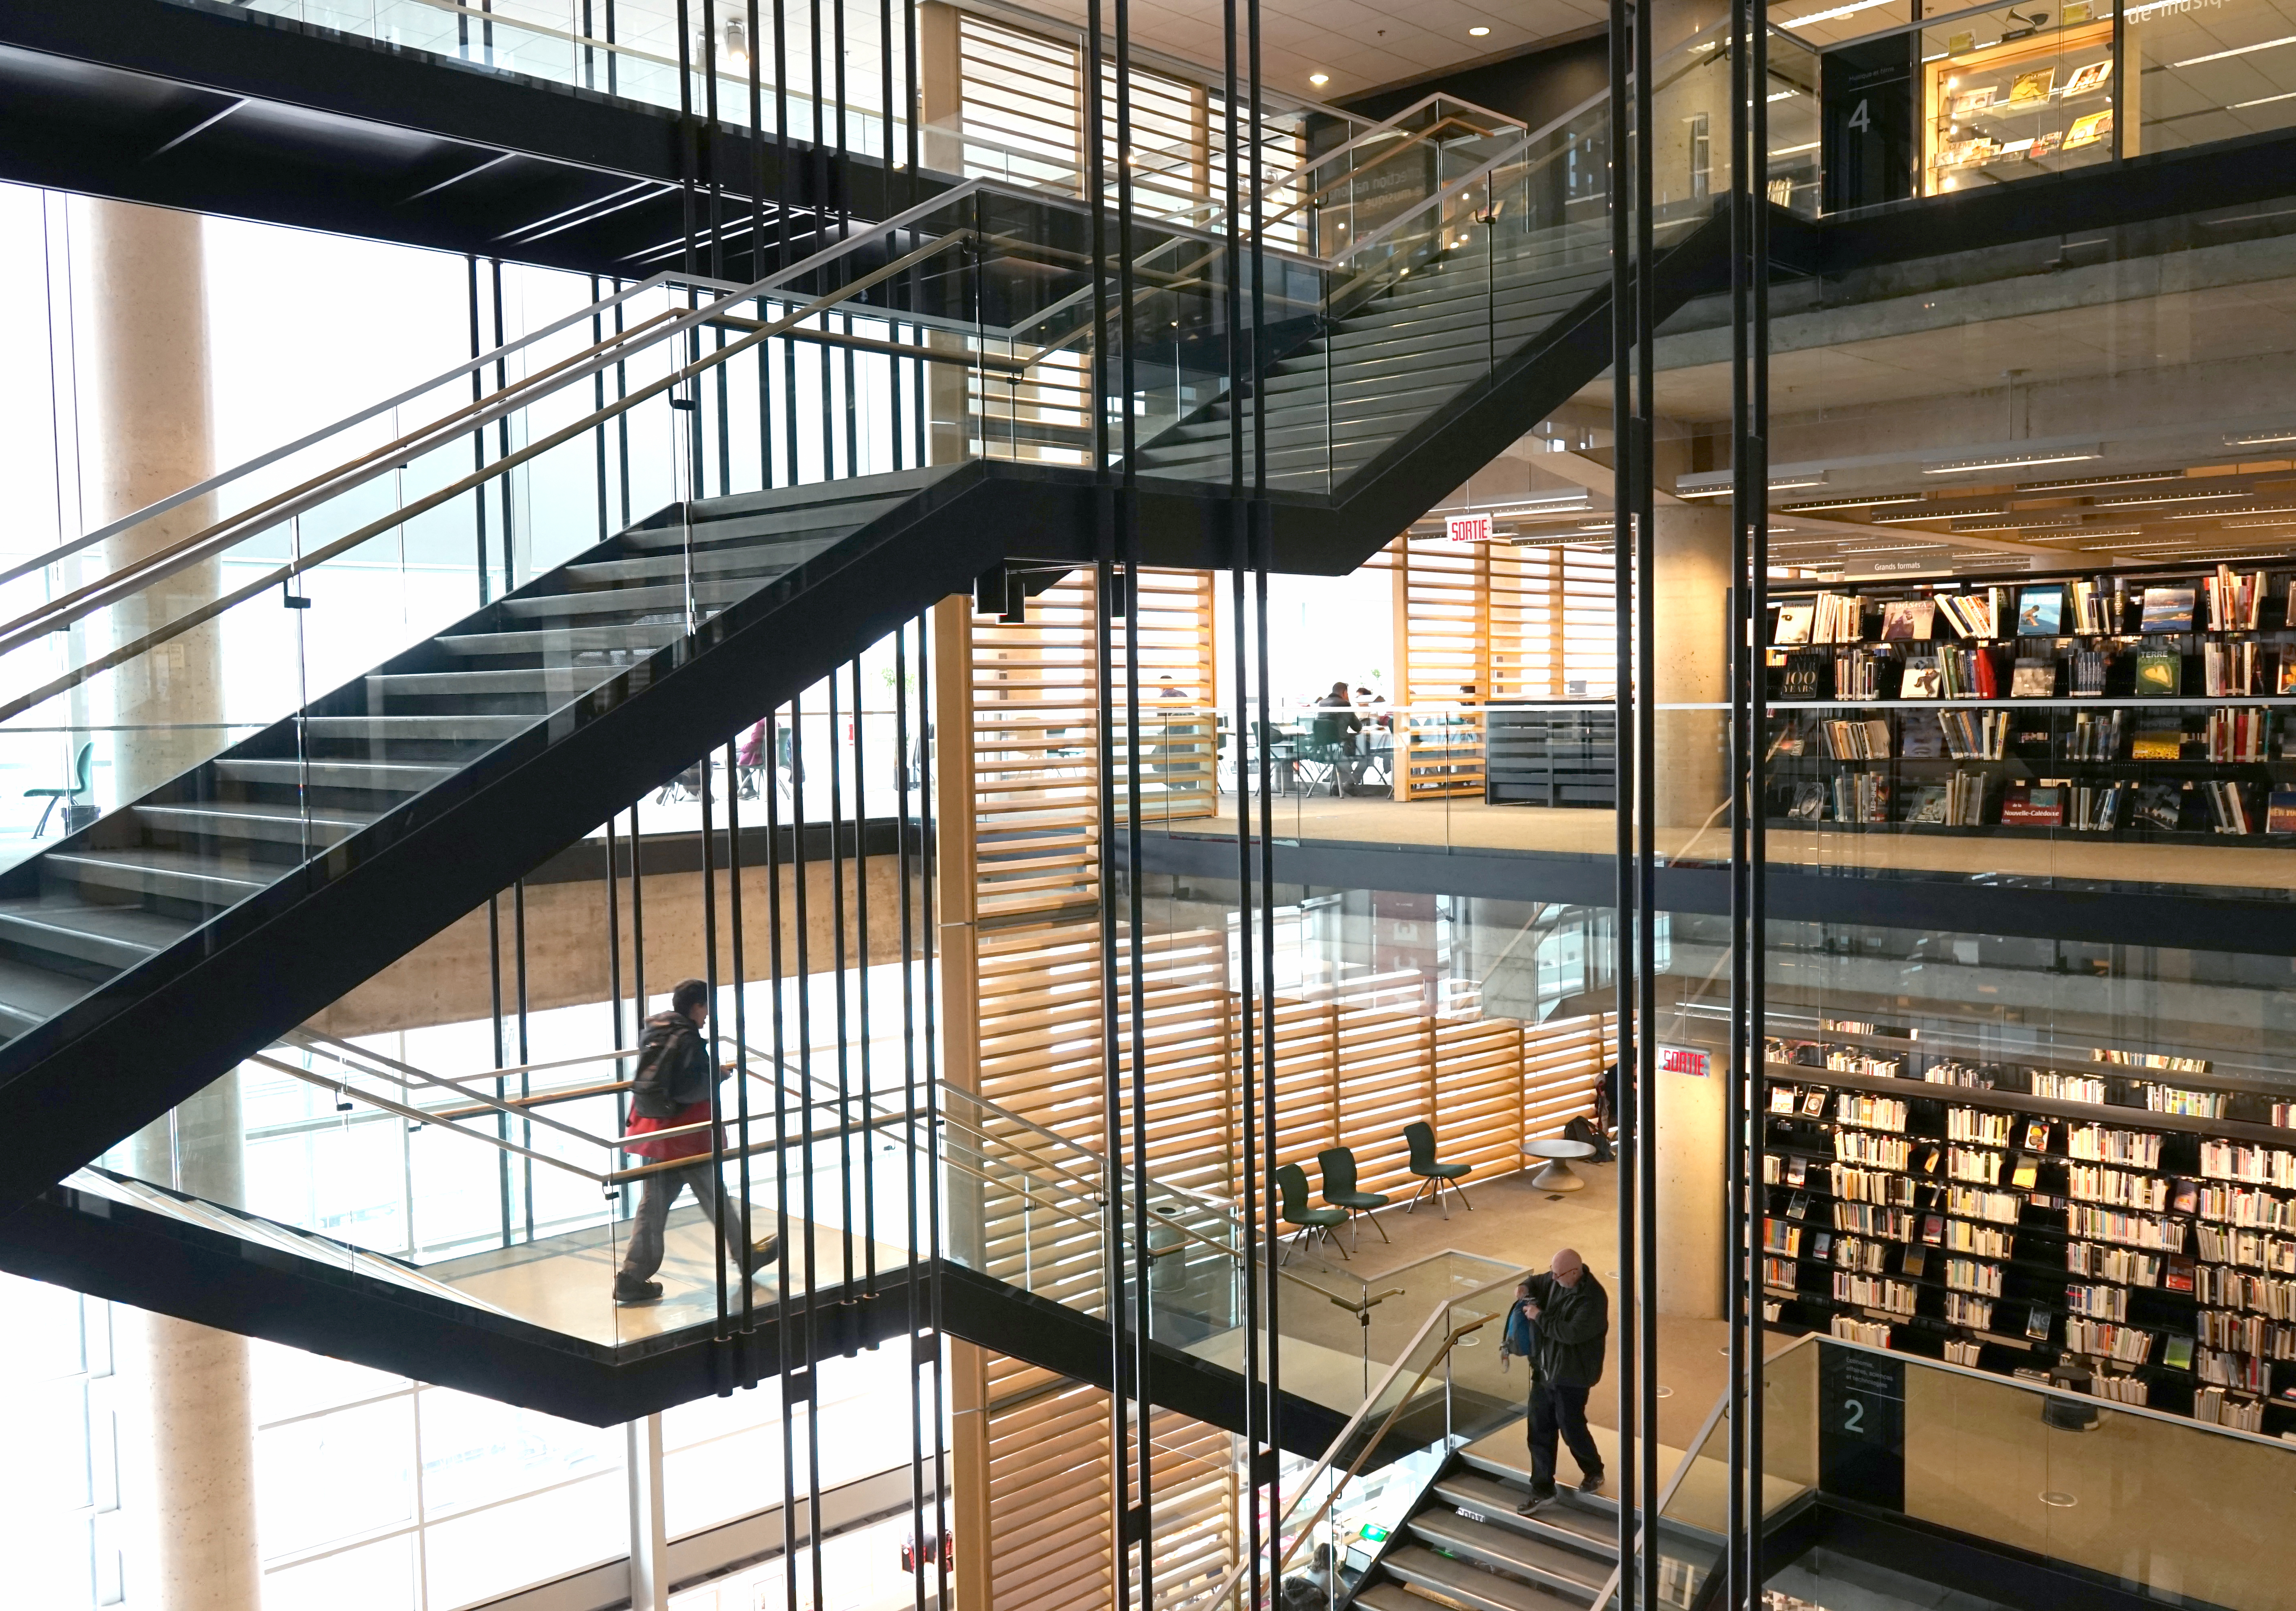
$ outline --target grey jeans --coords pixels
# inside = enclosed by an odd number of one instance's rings
[[[716,1221],[727,1252],[729,1272],[738,1274],[743,1268],[745,1252],[737,1207],[721,1192],[710,1160],[705,1156],[685,1168],[667,1171],[644,1178],[639,1206],[631,1224],[620,1279],[634,1283],[652,1279],[664,1260],[667,1219],[680,1192],[690,1190],[704,1212]]]

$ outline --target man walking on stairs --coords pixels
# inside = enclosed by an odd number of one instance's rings
[[[1502,1361],[1517,1354],[1531,1361],[1528,1441],[1531,1460],[1530,1495],[1517,1511],[1524,1516],[1554,1501],[1558,1435],[1567,1443],[1581,1474],[1580,1492],[1598,1493],[1603,1482],[1602,1458],[1588,1430],[1586,1411],[1589,1392],[1602,1376],[1607,1345],[1608,1296],[1575,1250],[1566,1247],[1554,1253],[1548,1272],[1532,1275],[1518,1287],[1515,1304],[1510,1308],[1502,1345]]]

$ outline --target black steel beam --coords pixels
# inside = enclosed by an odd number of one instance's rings
[[[1808,869],[1774,861],[1767,869],[1770,919],[1778,921],[1835,923],[2072,942],[2220,951],[2234,941],[2242,953],[2296,957],[2296,900],[2253,898],[2247,891],[2228,887],[2223,895],[2161,890],[2070,887],[1948,875],[1864,874]],[[1615,870],[1611,857],[1456,846],[1405,846],[1334,840],[1278,840],[1275,851],[1277,882],[1325,889],[1362,889],[1463,895],[1607,907],[1615,894]],[[1208,835],[1152,831],[1142,835],[1144,870],[1209,884],[1234,879],[1233,840]],[[1727,867],[1672,865],[1657,873],[1660,906],[1664,911],[1720,915],[1728,912]]]
[[[777,228],[776,196],[791,198],[792,236],[811,239],[813,212],[845,205],[860,219],[882,217],[948,182],[891,170],[875,158],[792,149],[786,190],[775,143],[753,144],[744,128],[686,127],[675,110],[232,7],[160,0],[72,0],[72,4],[0,4],[0,103],[7,109],[0,180],[629,279],[676,263],[659,255],[683,230],[676,188],[693,153],[726,184],[733,213],[748,217],[750,176],[763,175],[768,231]],[[746,235],[734,243],[728,274],[750,271]]]

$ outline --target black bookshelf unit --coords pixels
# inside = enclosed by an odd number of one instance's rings
[[[1981,1063],[1866,1026],[1824,1022],[1816,1034],[1767,1042],[1764,1087],[1763,1295],[1767,1321],[1785,1331],[1815,1330],[2272,1436],[2296,1431],[2296,1131],[2291,1100],[2254,1083],[2187,1067],[2038,1059]]]
[[[2194,842],[2296,843],[2296,753],[2287,750],[2291,713],[2296,711],[2296,630],[2288,613],[2296,572],[2185,567],[2103,573],[2021,574],[2005,582],[1871,584],[1846,589],[1777,590],[1768,627],[1765,799],[1772,825],[1816,830]],[[2187,629],[2164,632],[2177,614],[2153,604],[2191,593]]]
[[[1608,701],[1576,700],[1553,703],[1493,704],[1485,708],[1486,744],[1485,797],[1488,804],[1609,808],[1614,806],[1615,711]]]

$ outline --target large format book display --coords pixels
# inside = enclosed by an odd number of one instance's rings
[[[2013,583],[1873,585],[1852,591],[1778,592],[1768,626],[1767,798],[1770,821],[1781,826],[1896,832],[2075,834],[2136,838],[2296,837],[2296,755],[2288,754],[2283,716],[2296,701],[2296,574],[2218,567],[2015,578]]]
[[[1816,1037],[1768,1041],[1764,1089],[1763,1291],[1766,1318],[1781,1329],[1812,1329],[2257,1432],[2296,1434],[2296,1134],[2294,1105],[2189,1059],[2099,1050],[2087,1061],[1980,1062],[1924,1048],[1911,1029],[1822,1019]]]

